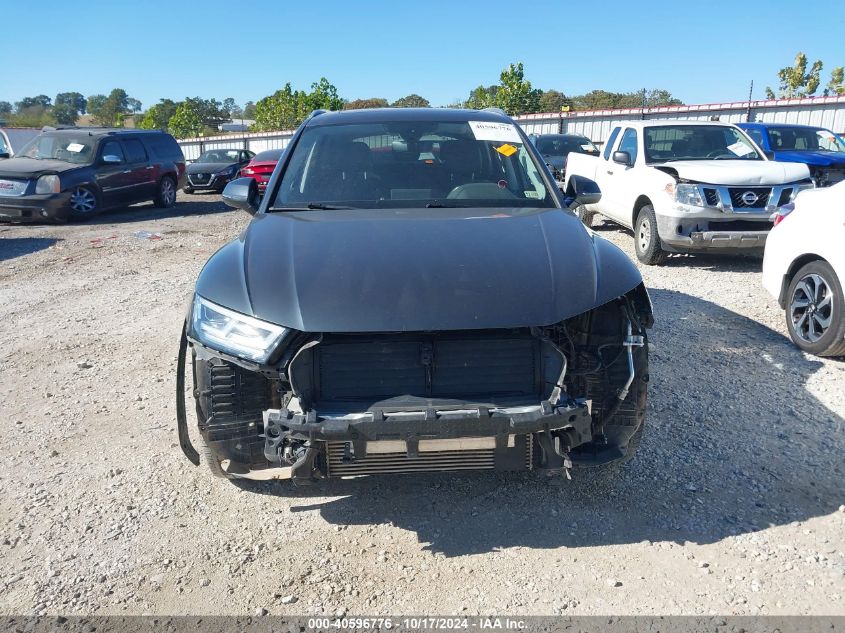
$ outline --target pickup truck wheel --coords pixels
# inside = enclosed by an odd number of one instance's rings
[[[656,217],[652,205],[645,205],[640,210],[634,226],[635,252],[639,261],[647,265],[660,265],[667,259],[667,254],[662,248],[657,226]]]
[[[582,204],[576,204],[572,209],[577,216],[587,228],[591,227],[593,223],[593,219],[596,214],[595,212],[588,211],[586,206]]]
[[[159,208],[170,208],[174,206],[176,202],[176,184],[172,177],[166,176],[160,180],[157,194],[154,200],[154,205]]]
[[[818,260],[809,263],[801,268],[792,279],[787,292],[786,321],[789,334],[795,344],[804,351],[819,356],[845,356],[845,300],[841,283],[832,267],[825,261]]]

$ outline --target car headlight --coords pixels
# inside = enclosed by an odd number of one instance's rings
[[[674,193],[676,202],[680,205],[699,207],[705,206],[699,186],[694,184],[676,184]]]
[[[60,193],[60,181],[58,175],[41,175],[36,182],[35,193],[37,194]]]
[[[223,177],[229,177],[234,175],[237,169],[237,166],[231,166],[217,173],[219,174],[216,175]]]
[[[239,313],[213,303],[195,294],[192,317],[192,332],[199,341],[209,347],[260,363],[265,362],[289,329]]]

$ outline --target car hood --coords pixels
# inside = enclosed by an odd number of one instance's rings
[[[695,160],[693,161],[670,161],[653,166],[659,168],[670,168],[675,170],[681,178],[707,184],[726,185],[774,185],[794,182],[810,178],[808,167],[803,164],[756,160]]]
[[[779,161],[788,161],[802,163],[815,166],[824,167],[832,167],[834,166],[845,167],[845,152],[821,151],[779,151],[775,152],[775,158]]]
[[[55,174],[60,173],[81,167],[82,165],[69,163],[64,161],[43,159],[19,158],[12,157],[0,163],[0,177],[13,178],[19,179],[24,178],[28,179],[38,177],[44,174]]]
[[[549,325],[584,312],[624,294],[642,282],[638,270],[621,250],[589,231],[570,213],[560,209],[425,209],[293,212],[257,215],[239,238],[220,249],[205,266],[196,285],[197,293],[211,301],[270,322],[308,332],[371,332],[478,329]]]
[[[233,162],[224,163],[192,163],[188,164],[186,169],[188,174],[207,173],[216,173],[237,164]]]

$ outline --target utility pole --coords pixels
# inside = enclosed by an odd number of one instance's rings
[[[647,91],[644,87],[641,92],[641,103],[642,107],[641,114],[641,120],[646,118],[645,112],[647,103],[646,104],[646,99]]]
[[[753,89],[753,80],[751,80],[749,91],[746,118],[746,122],[752,122],[753,118],[751,108],[751,104]]]

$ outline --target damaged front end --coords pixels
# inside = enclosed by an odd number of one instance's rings
[[[215,461],[218,475],[256,479],[281,478],[304,484],[323,478],[410,472],[474,470],[542,470],[569,472],[574,466],[607,464],[633,455],[642,433],[648,378],[647,330],[654,321],[646,288],[641,284],[623,296],[552,326],[499,329],[378,333],[288,333],[264,364],[255,363],[211,349],[187,332],[192,351],[197,416],[207,459]],[[184,414],[179,420],[183,450],[191,457]]]

